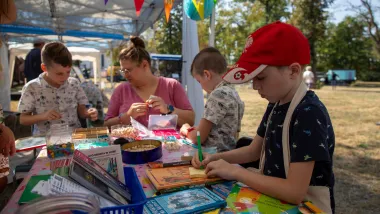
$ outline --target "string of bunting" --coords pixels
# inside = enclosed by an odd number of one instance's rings
[[[217,0],[184,0],[184,7],[186,15],[191,19],[196,21],[205,19],[206,18],[210,17],[211,14],[215,4],[217,3]],[[162,0],[164,1],[164,3],[166,22],[169,22],[170,17],[170,13],[173,6],[175,0]],[[137,16],[140,16],[141,10],[144,3],[144,0],[134,0],[135,7]],[[104,0],[104,4],[106,5],[107,4],[109,0]]]

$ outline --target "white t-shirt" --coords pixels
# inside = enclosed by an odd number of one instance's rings
[[[314,75],[312,71],[305,71],[303,74],[303,78],[306,83],[313,83],[314,77]]]
[[[2,69],[0,69],[0,105],[2,105],[4,111],[5,110],[10,110],[10,75],[8,59],[8,52],[6,44],[1,41],[0,39],[0,66],[2,66]]]

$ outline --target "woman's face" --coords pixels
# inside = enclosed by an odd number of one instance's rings
[[[120,60],[121,71],[127,80],[132,84],[137,81],[137,82],[142,80],[143,79],[145,74],[145,70],[147,67],[147,62],[148,61],[144,60],[139,65],[131,60]]]

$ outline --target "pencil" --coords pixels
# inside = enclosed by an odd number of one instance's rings
[[[203,161],[203,157],[201,145],[201,140],[200,133],[201,132],[197,131],[197,137],[198,149],[199,161],[201,162]],[[201,169],[203,169],[203,166],[201,166]]]

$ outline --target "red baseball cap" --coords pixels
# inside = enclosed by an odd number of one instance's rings
[[[247,82],[252,79],[268,66],[288,66],[294,63],[298,63],[302,65],[310,64],[310,49],[308,40],[299,29],[291,25],[277,21],[260,28],[250,35],[247,39],[244,51],[237,62],[223,77],[224,80],[231,83],[242,83]]]

